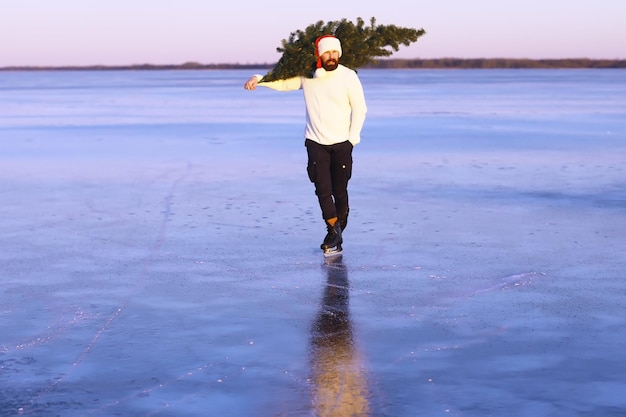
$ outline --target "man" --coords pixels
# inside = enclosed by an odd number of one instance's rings
[[[317,68],[313,78],[300,76],[284,80],[262,82],[262,75],[255,75],[245,83],[244,88],[253,91],[258,85],[281,91],[303,90],[306,110],[305,144],[308,156],[307,170],[310,181],[314,183],[323,218],[326,223],[328,232],[321,246],[326,254],[342,252],[342,231],[346,228],[349,210],[347,185],[352,173],[352,149],[359,141],[367,110],[362,86],[355,71],[338,63],[342,53],[340,40],[331,34],[318,37],[316,43]]]

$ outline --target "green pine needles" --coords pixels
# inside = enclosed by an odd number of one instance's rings
[[[315,41],[318,36],[329,34],[335,35],[342,42],[342,55],[340,63],[350,68],[355,69],[375,61],[376,57],[387,57],[399,50],[400,45],[408,46],[425,33],[424,29],[416,29],[400,27],[393,25],[376,25],[376,20],[373,16],[368,27],[362,18],[358,18],[356,24],[345,19],[326,22],[320,21],[307,27],[304,31],[300,30],[291,33],[288,40],[282,39],[282,47],[278,47],[277,51],[283,54],[272,70],[264,76],[263,81],[270,81],[298,76],[312,77],[316,68]]]

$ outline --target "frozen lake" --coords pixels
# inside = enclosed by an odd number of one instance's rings
[[[318,247],[325,233],[313,187],[306,177],[302,94],[242,89],[250,71],[0,72],[0,387],[0,416],[369,416],[373,417],[496,416],[626,416],[626,255],[626,70],[360,70],[369,110],[350,185],[351,210],[342,259],[325,262]]]

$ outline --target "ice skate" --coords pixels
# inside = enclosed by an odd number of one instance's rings
[[[325,258],[334,257],[342,254],[342,248],[341,244],[337,245],[337,246],[323,250],[323,254]]]
[[[320,246],[323,251],[325,257],[334,256],[342,253],[342,232],[341,225],[338,221],[333,227],[327,224],[327,228],[328,232],[323,242]]]

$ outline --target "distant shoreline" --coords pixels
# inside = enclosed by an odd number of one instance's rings
[[[531,59],[489,58],[468,59],[458,58],[439,58],[437,59],[387,59],[379,61],[360,68],[377,69],[525,69],[546,69],[589,68],[626,69],[626,59],[611,60],[607,59],[568,58],[562,59]],[[275,64],[264,63],[252,64],[203,64],[195,62],[189,62],[179,65],[168,65],[146,64],[124,65],[54,66],[18,66],[0,67],[0,71],[100,71],[123,70],[218,70],[241,69],[272,69]]]

